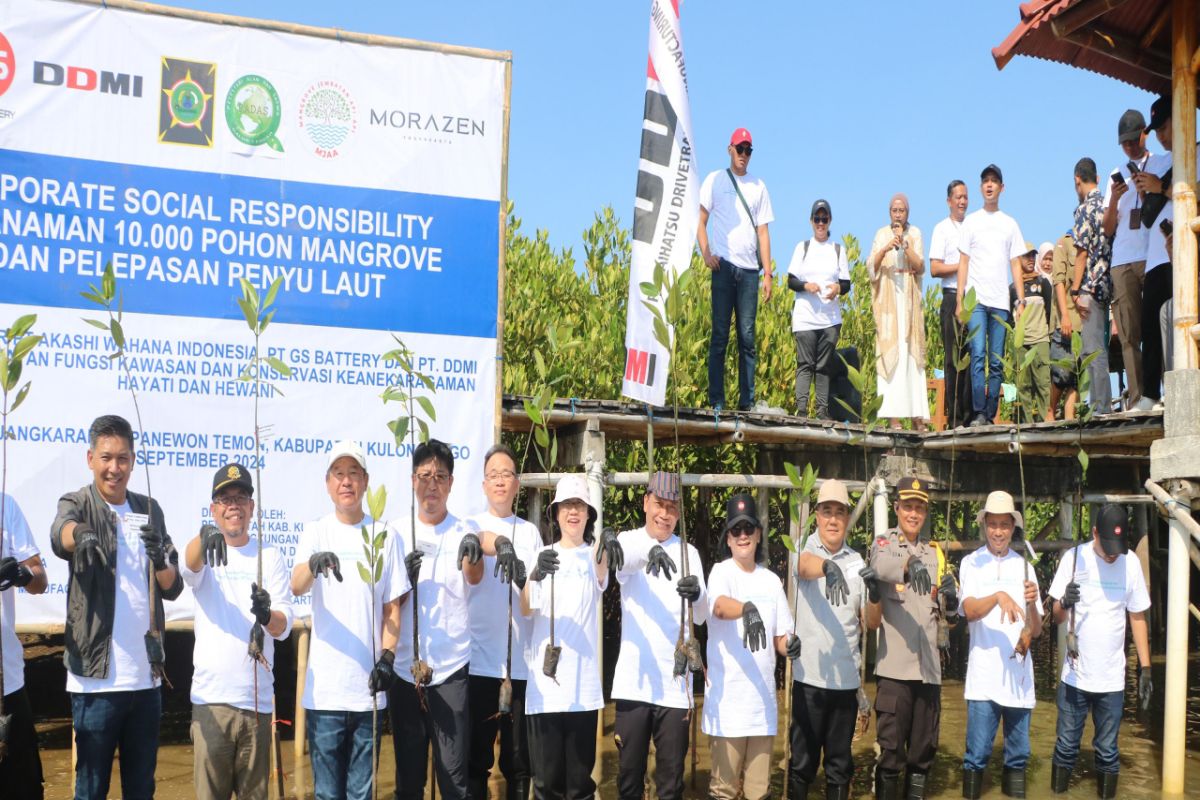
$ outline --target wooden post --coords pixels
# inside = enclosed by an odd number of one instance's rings
[[[304,757],[306,734],[306,712],[303,705],[309,648],[310,632],[306,624],[296,632],[296,668],[297,672],[295,705],[293,755],[294,753],[293,776],[293,791],[297,800],[304,800],[307,796],[307,786],[305,774]]]
[[[1197,323],[1197,244],[1195,236],[1187,235],[1197,210],[1194,186],[1196,181],[1195,143],[1196,139],[1196,77],[1191,68],[1191,59],[1197,45],[1197,0],[1173,0],[1172,65],[1173,90],[1172,111],[1174,230],[1180,233],[1172,237],[1173,301],[1173,369],[1200,369],[1197,344],[1190,334],[1191,327]]]

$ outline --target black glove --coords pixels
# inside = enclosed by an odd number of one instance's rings
[[[517,561],[513,578],[519,589],[523,589],[527,581],[527,570],[524,562],[518,559]]]
[[[1149,668],[1138,667],[1138,700],[1143,711],[1148,711],[1153,690],[1153,686]]]
[[[558,554],[555,550],[547,548],[539,552],[533,569],[529,575],[529,579],[538,582],[542,581],[545,577],[554,573],[558,570],[559,564]]]
[[[950,572],[946,572],[943,576],[940,582],[938,591],[944,600],[945,605],[947,609],[955,610],[958,606],[957,587],[953,576]]]
[[[167,568],[167,559],[163,539],[151,523],[141,526],[140,536],[147,556],[156,572]]]
[[[473,533],[467,533],[460,542],[456,562],[461,570],[462,566],[462,562],[464,558],[472,565],[477,564],[482,557],[482,549],[480,541],[477,535]]]
[[[623,549],[618,540],[615,531],[611,528],[606,528],[601,532],[600,545],[597,554],[597,564],[603,555],[607,555],[609,568],[620,571],[624,565]]]
[[[844,605],[848,599],[849,591],[843,571],[832,559],[826,559],[822,567],[826,582],[825,594],[829,603],[834,606]]]
[[[76,572],[82,572],[95,566],[108,567],[107,555],[102,546],[96,532],[86,525],[77,524],[74,533],[75,552],[74,565]]]
[[[501,581],[508,583],[512,581],[518,570],[517,566],[520,562],[516,555],[514,546],[508,538],[503,536],[497,536],[494,541],[494,545],[496,553],[496,562],[493,572],[493,577],[500,577]]]
[[[394,652],[390,650],[384,650],[369,675],[368,686],[370,693],[374,694],[388,691],[395,682],[396,676],[393,668],[395,656]]]
[[[337,555],[329,551],[322,551],[313,554],[310,558],[308,564],[314,578],[321,574],[328,580],[331,571],[338,582],[342,582],[343,578],[340,569],[340,561]]]
[[[269,624],[271,617],[271,597],[267,590],[259,587],[257,583],[252,583],[251,592],[251,604],[250,609],[252,614],[260,625],[265,626]]]
[[[919,595],[929,595],[932,589],[932,581],[927,568],[918,555],[912,555],[907,562],[907,569],[911,588]]]
[[[864,584],[868,596],[868,600],[872,603],[879,603],[881,598],[879,580],[876,572],[872,567],[868,566],[861,570],[859,574]]]
[[[419,550],[415,550],[405,555],[404,562],[407,574],[411,584],[417,584],[423,557],[423,552]]]
[[[796,660],[801,656],[802,646],[800,638],[794,634],[789,634],[786,646],[786,655],[789,660]]]
[[[13,557],[9,556],[0,560],[0,591],[4,591],[12,587],[23,587],[29,584],[33,577],[32,572]]]
[[[1079,584],[1072,580],[1067,585],[1062,597],[1059,602],[1060,606],[1065,610],[1073,607],[1080,601],[1081,593]]]
[[[227,565],[227,545],[223,534],[215,525],[205,524],[201,527],[199,536],[202,559],[203,563],[210,567],[223,566]]]
[[[747,602],[743,604],[742,618],[744,626],[743,644],[752,652],[765,648],[767,643],[767,637],[764,623],[760,613],[752,602]]]
[[[649,551],[646,569],[647,573],[655,577],[659,576],[660,570],[667,581],[671,580],[673,572],[679,571],[675,563],[660,545],[656,544]]]
[[[699,599],[701,591],[698,575],[689,575],[680,578],[677,584],[677,593],[686,600],[693,603]]]

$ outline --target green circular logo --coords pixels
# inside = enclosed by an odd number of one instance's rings
[[[170,92],[170,113],[176,124],[187,126],[193,126],[203,119],[207,109],[207,98],[201,86],[189,76],[174,86]]]
[[[274,86],[266,79],[257,75],[246,75],[237,79],[229,89],[225,105],[225,117],[228,128],[235,138],[245,144],[253,146],[265,145],[279,152],[284,151],[276,136],[281,120],[280,98]]]

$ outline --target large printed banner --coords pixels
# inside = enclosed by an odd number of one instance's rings
[[[237,379],[254,353],[253,339],[235,302],[243,277],[263,290],[279,277],[278,311],[261,345],[293,369],[260,396],[260,418],[271,427],[261,463],[265,536],[291,559],[304,524],[332,509],[323,478],[329,449],[340,438],[356,439],[366,450],[372,483],[389,489],[388,518],[409,514],[410,452],[393,441],[385,422],[403,412],[379,396],[404,380],[398,365],[383,358],[398,334],[436,385],[433,435],[450,443],[457,455],[451,510],[465,515],[482,509],[482,455],[492,442],[495,419],[497,308],[506,57],[360,44],[47,0],[0,0],[0,328],[31,311],[45,340],[27,359],[30,397],[10,420],[8,488],[31,524],[49,571],[50,589],[44,596],[18,596],[19,623],[62,623],[68,566],[50,552],[49,531],[59,495],[91,482],[85,459],[88,425],[98,414],[118,413],[135,422],[130,387],[137,391],[145,427],[131,488],[145,492],[147,475],[180,550],[207,519],[212,473],[230,459],[255,467],[252,384]],[[108,336],[83,321],[104,316],[79,295],[112,264],[122,296],[129,376],[108,356],[115,348]],[[171,619],[190,618],[191,599],[166,605]]]

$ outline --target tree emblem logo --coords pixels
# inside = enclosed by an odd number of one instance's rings
[[[322,158],[332,159],[340,155],[340,148],[355,131],[357,126],[357,108],[349,92],[340,84],[334,81],[321,80],[307,88],[300,101],[298,125],[313,145],[315,154]]]

